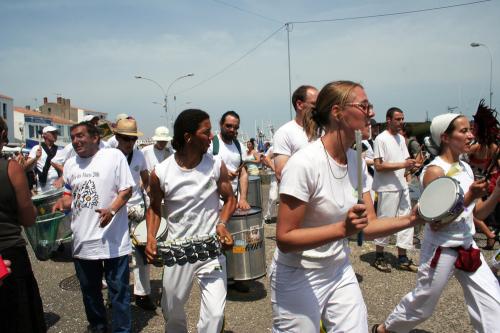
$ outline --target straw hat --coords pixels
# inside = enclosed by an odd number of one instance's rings
[[[172,139],[172,138],[169,134],[169,130],[167,127],[161,126],[155,129],[155,135],[151,138],[155,141],[171,141]]]
[[[116,128],[114,129],[114,133],[129,136],[142,136],[143,134],[144,133],[138,131],[137,126],[136,120],[132,119],[122,119],[116,124]]]

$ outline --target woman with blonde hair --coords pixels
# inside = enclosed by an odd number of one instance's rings
[[[358,179],[356,172],[358,163],[355,151],[350,148],[355,140],[355,130],[361,130],[370,125],[370,118],[374,116],[373,109],[363,88],[360,84],[349,81],[336,81],[326,85],[319,93],[315,108],[307,112],[305,125],[310,137],[319,139],[312,142],[293,155],[285,166],[280,187],[280,203],[276,233],[277,247],[270,269],[271,297],[273,312],[273,332],[319,332],[320,319],[328,332],[368,332],[366,307],[348,255],[349,251],[346,238],[363,230],[367,239],[388,235],[421,222],[415,215],[377,220],[372,201],[366,181],[367,175],[366,165],[362,160],[363,179]],[[362,181],[364,203],[357,203],[357,182]]]

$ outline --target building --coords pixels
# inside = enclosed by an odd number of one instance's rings
[[[14,128],[13,104],[13,98],[10,97],[5,95],[0,94],[0,115],[6,122],[9,129],[8,134],[8,138],[10,142],[14,142],[14,134],[12,129]]]
[[[98,116],[102,120],[107,120],[107,113],[99,112],[87,109],[71,106],[71,100],[58,96],[55,103],[53,102],[49,102],[47,97],[43,97],[43,104],[39,108],[40,112],[45,115],[54,116],[63,119],[69,120],[75,122],[75,123],[83,121],[84,116],[89,115],[94,115]]]

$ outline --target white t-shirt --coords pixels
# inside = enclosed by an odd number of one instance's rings
[[[133,206],[135,205],[144,204],[142,187],[141,186],[141,177],[140,172],[147,170],[147,166],[146,161],[143,154],[140,150],[133,150],[133,154],[131,162],[129,166],[132,176],[134,183],[132,190],[132,194],[131,198],[127,201],[127,207]]]
[[[121,208],[106,227],[102,228],[99,225],[99,214],[94,210],[102,208],[109,208],[111,204],[116,198],[119,192],[133,186],[134,184],[125,156],[116,149],[101,149],[93,156],[85,159],[75,155],[66,162],[63,174],[66,192],[71,193],[72,197],[72,215],[71,228],[73,232],[73,257],[92,260],[113,258],[129,254],[131,250],[130,239],[128,227],[127,208]]]
[[[282,180],[280,186],[280,194],[287,194],[307,203],[305,215],[300,228],[320,226],[344,221],[348,210],[357,203],[357,163],[356,152],[350,148],[347,152],[348,165],[340,165],[325,152],[321,140],[316,140],[308,145],[292,156],[283,169]],[[277,248],[275,252],[275,260],[289,266],[309,268],[320,268],[325,266],[345,263],[348,259],[348,247],[345,240],[337,240],[310,250],[299,252],[283,253]],[[368,192],[366,164],[362,160],[363,176],[363,192]],[[334,178],[332,172],[338,179]]]
[[[155,167],[155,172],[158,177],[161,187],[165,194],[164,200],[168,230],[167,240],[171,240],[175,239],[215,233],[216,224],[219,216],[219,195],[217,187],[222,162],[218,156],[214,157],[205,153],[200,163],[194,169],[183,169],[177,163],[173,155],[166,159],[163,163],[159,164]]]
[[[300,149],[308,144],[308,138],[303,128],[297,124],[295,120],[291,120],[279,128],[275,134],[273,140],[274,154],[279,154],[289,156],[291,156],[295,153]]]
[[[469,206],[464,208],[464,210],[455,221],[445,226],[437,231],[432,231],[427,223],[425,226],[424,233],[424,239],[438,246],[451,247],[456,247],[464,245],[470,245],[472,242],[472,238],[475,233],[475,227],[473,221],[473,212],[475,205],[475,200]],[[442,168],[445,175],[453,178],[459,182],[459,185],[464,194],[468,192],[470,185],[474,182],[474,177],[472,169],[466,162],[460,161],[459,165],[455,166],[451,169],[453,165],[448,163],[438,156],[424,168],[420,176],[420,180],[423,186],[423,181],[424,175],[428,167],[432,165],[436,165]],[[439,198],[436,198],[438,204]]]
[[[72,157],[77,155],[72,145],[72,143],[68,143],[63,149],[58,150],[57,155],[53,158],[53,162],[59,164],[64,165],[68,159]],[[99,145],[99,149],[107,148],[107,145],[101,140],[100,139]]]
[[[118,142],[115,135],[111,136],[107,141],[106,144],[108,148],[117,148],[118,146]]]
[[[374,143],[374,159],[381,158],[383,162],[403,162],[410,156],[403,136],[399,134],[393,135],[389,133],[389,131],[385,130],[376,137]],[[373,186],[373,190],[378,192],[393,191],[400,191],[408,188],[407,182],[404,176],[405,170],[404,168],[394,171],[378,172],[375,170]]]
[[[58,179],[58,174],[56,170],[53,166],[50,166],[47,175],[46,183],[43,187],[38,179],[37,186],[37,192],[41,193],[45,192],[53,188],[52,183]],[[33,170],[37,169],[42,173],[48,155],[42,147],[41,151],[42,151],[41,157],[37,160]],[[36,154],[38,149],[39,149],[40,145],[36,145],[29,151],[29,158],[36,158]],[[58,153],[57,152],[52,161],[56,162],[56,158]]]
[[[237,170],[240,165],[241,161],[241,157],[237,147],[232,141],[230,144],[225,143],[220,136],[218,133],[219,150],[217,155],[225,164],[229,172],[233,172]],[[238,177],[234,177],[236,178],[231,181],[233,192],[236,191],[238,183]],[[213,142],[212,142],[207,152],[207,154],[213,155]]]
[[[159,150],[154,147],[154,144],[146,146],[141,150],[144,155],[146,162],[148,171],[151,173],[155,166],[160,163],[162,162],[171,155],[173,154],[173,153],[170,148],[166,147],[162,150]]]

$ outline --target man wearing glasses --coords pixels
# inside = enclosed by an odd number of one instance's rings
[[[411,210],[411,203],[409,193],[408,184],[404,175],[406,169],[410,169],[416,166],[416,161],[410,158],[404,137],[398,133],[404,124],[404,116],[403,111],[396,107],[392,107],[387,111],[386,116],[387,129],[376,137],[374,144],[374,162],[375,172],[373,186],[373,190],[377,192],[378,196],[377,215],[379,218],[386,217],[395,217],[405,215],[409,215]],[[416,272],[418,267],[406,256],[406,251],[413,248],[413,227],[397,232],[397,239],[396,244],[398,251],[398,269]],[[388,243],[389,237],[384,237],[373,240],[376,246],[376,258],[374,263],[374,267],[383,272],[390,272],[391,270],[387,264],[383,250]]]
[[[273,140],[275,172],[276,177],[280,182],[281,178],[281,173],[286,163],[291,156],[301,148],[306,145],[309,141],[303,126],[303,121],[305,113],[315,106],[318,93],[318,91],[314,86],[304,85],[296,89],[292,96],[292,104],[296,112],[296,117],[279,128],[275,134]]]
[[[138,131],[136,120],[132,119],[121,119],[117,124],[114,133],[118,144],[117,148],[124,154],[127,160],[134,183],[131,197],[127,203],[127,207],[130,231],[133,231],[138,224],[145,219],[145,209],[144,190],[149,186],[149,175],[145,158],[143,152],[133,148],[139,136],[144,134]],[[132,270],[134,277],[134,296],[136,305],[141,308],[148,311],[154,311],[156,307],[150,298],[151,289],[150,282],[150,267],[147,263],[144,256],[133,244],[132,259]]]

